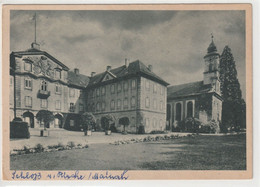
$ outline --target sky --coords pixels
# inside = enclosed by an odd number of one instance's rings
[[[211,32],[214,36],[214,41],[220,55],[227,44],[231,48],[236,64],[243,97],[245,98],[245,11],[192,11],[100,11],[95,10],[81,11],[38,11],[12,10],[10,17],[10,51],[20,51],[29,49],[35,35],[33,15],[36,11],[37,16],[36,37],[41,49],[47,52],[69,67],[70,69],[79,68],[81,74],[90,76],[91,72],[95,72],[99,73],[105,71],[107,65],[114,67],[123,66],[126,57],[131,62],[138,59],[147,65],[151,64],[155,73],[172,85],[176,85],[186,83],[203,80],[204,62],[203,58],[211,41]]]

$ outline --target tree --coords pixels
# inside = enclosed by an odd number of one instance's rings
[[[106,130],[106,131],[109,130],[110,130],[111,124],[115,123],[115,117],[113,115],[109,114],[106,115],[101,118],[101,124],[102,128]]]
[[[119,119],[119,124],[123,125],[124,127],[124,133],[125,131],[125,127],[129,125],[130,122],[128,117],[123,117]]]
[[[44,130],[46,130],[46,128],[47,124],[53,121],[54,120],[54,116],[52,112],[47,110],[40,110],[36,115],[36,119],[39,121],[44,123]]]
[[[83,127],[84,131],[86,130],[90,130],[96,123],[96,119],[94,115],[92,113],[86,112],[83,114],[82,115]]]
[[[242,94],[237,76],[237,72],[234,58],[232,54],[231,49],[227,46],[225,46],[220,59],[220,83],[221,93],[223,98],[222,113],[222,125],[226,126],[226,128],[231,128],[237,130],[246,125],[242,123],[245,121],[245,102],[242,98]]]

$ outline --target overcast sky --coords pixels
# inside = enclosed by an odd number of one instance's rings
[[[149,64],[153,65],[154,72],[172,85],[198,81],[203,79],[204,62],[203,58],[206,53],[207,48],[211,41],[210,36],[212,32],[214,36],[214,41],[220,54],[226,44],[231,48],[236,63],[238,75],[244,98],[245,94],[245,11],[37,11],[37,42],[41,44],[41,50],[46,51],[69,67],[70,69],[79,68],[81,73],[88,75],[93,71],[98,73],[104,71],[108,64],[115,68],[124,64],[124,59],[128,58],[131,62],[138,59],[147,65]],[[11,11],[11,34],[10,32],[11,47],[10,51],[19,51],[28,49],[34,40],[34,22],[32,19],[35,11]]]

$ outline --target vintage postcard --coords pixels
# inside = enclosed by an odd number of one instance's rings
[[[56,180],[148,180],[173,179],[252,179],[252,27],[252,8],[250,4],[181,4],[169,5],[158,4],[156,5],[3,5],[3,119],[2,124],[3,146],[2,175],[5,180],[23,181]]]

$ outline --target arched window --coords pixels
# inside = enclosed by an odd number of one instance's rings
[[[46,91],[47,91],[47,83],[44,79],[41,83],[41,90]]]
[[[193,105],[192,101],[189,101],[187,104],[187,117],[193,117]]]
[[[176,119],[177,121],[181,121],[182,113],[182,107],[181,103],[177,103],[176,106]]]

